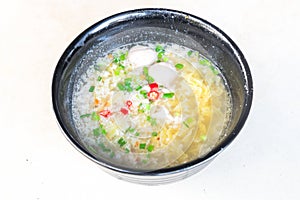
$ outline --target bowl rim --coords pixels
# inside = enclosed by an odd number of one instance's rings
[[[181,11],[164,8],[142,8],[138,9],[135,9],[122,12],[112,15],[97,22],[79,34],[70,44],[66,49],[60,58],[53,73],[52,84],[52,105],[56,118],[58,124],[62,132],[68,141],[82,154],[89,159],[101,166],[119,173],[126,173],[127,175],[156,176],[175,174],[198,166],[210,161],[223,151],[224,149],[228,147],[240,132],[246,121],[250,112],[253,98],[253,82],[250,70],[247,62],[242,52],[241,51],[231,38],[220,29],[211,23],[197,16]],[[66,62],[75,54],[76,48],[80,47],[80,44],[84,44],[84,41],[89,40],[91,35],[102,29],[100,27],[120,17],[133,15],[139,13],[147,13],[145,12],[170,14],[187,16],[198,22],[206,25],[205,29],[209,28],[215,31],[218,35],[222,36],[222,40],[225,40],[231,47],[235,55],[239,61],[240,68],[244,77],[245,85],[245,100],[241,114],[241,115],[236,125],[231,133],[211,151],[204,156],[180,165],[168,168],[156,169],[158,170],[140,171],[131,169],[121,168],[116,165],[106,163],[105,161],[100,161],[94,157],[88,152],[69,134],[67,129],[62,120],[58,107],[56,95],[58,92],[59,81],[61,76],[60,72],[64,70],[66,66]]]

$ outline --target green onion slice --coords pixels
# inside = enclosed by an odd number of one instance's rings
[[[89,117],[92,115],[90,114],[84,114],[80,116],[80,118],[84,118]]]
[[[89,91],[89,92],[93,92],[95,88],[95,86],[90,86]]]
[[[95,112],[92,112],[91,117],[92,120],[95,121],[99,121],[100,120],[100,116]]]
[[[212,64],[210,61],[204,58],[203,58],[199,60],[199,63],[202,65],[207,66],[211,66]]]
[[[127,142],[121,137],[118,141],[118,143],[120,146],[120,147],[124,146]]]
[[[181,69],[185,66],[183,64],[179,63],[174,66],[178,69]]]
[[[141,85],[138,86],[134,89],[137,91],[143,88],[142,87]]]
[[[154,137],[158,135],[158,133],[156,132],[152,132],[152,136]]]
[[[161,52],[165,52],[165,50],[161,45],[157,45],[155,49],[156,52],[160,53]]]
[[[174,93],[164,93],[163,96],[163,98],[172,98],[174,95]]]
[[[147,148],[148,152],[152,152],[154,149],[154,145],[149,145]]]
[[[126,58],[126,54],[122,53],[119,58],[120,61],[124,61]]]
[[[101,126],[95,129],[93,129],[93,133],[95,136],[99,136],[101,134],[105,135],[108,133],[106,131],[103,127],[103,125],[99,125]]]
[[[122,91],[126,90],[125,86],[124,85],[124,84],[119,82],[117,85],[118,88]]]
[[[146,145],[146,143],[140,143],[139,148],[141,149],[145,149]]]

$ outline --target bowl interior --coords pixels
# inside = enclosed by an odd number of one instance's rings
[[[94,25],[85,31],[74,40],[64,53],[59,62],[56,69],[53,80],[53,101],[54,109],[60,125],[67,136],[76,147],[88,157],[105,166],[119,168],[110,163],[105,163],[95,159],[79,138],[78,134],[73,121],[71,109],[74,81],[86,71],[87,67],[94,65],[99,57],[114,49],[130,43],[152,42],[157,43],[173,43],[184,46],[197,51],[213,61],[216,66],[221,70],[227,82],[232,98],[232,116],[229,122],[226,135],[220,143],[208,154],[205,157],[193,162],[198,163],[214,155],[231,142],[241,129],[247,117],[251,105],[252,97],[252,82],[250,72],[247,64],[242,54],[234,43],[220,30],[214,26],[203,20],[188,14],[169,10],[147,9],[149,10],[137,10],[119,14],[106,19]]]

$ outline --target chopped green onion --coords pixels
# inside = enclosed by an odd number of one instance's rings
[[[120,147],[124,146],[127,142],[121,137],[118,141],[118,143],[120,146]]]
[[[149,74],[148,67],[143,67],[143,74],[146,76],[150,75]]]
[[[166,62],[168,61],[168,59],[169,58],[165,57],[164,58],[165,50],[161,45],[157,45],[155,49],[155,50],[158,54],[157,55],[158,60],[160,63],[162,59],[165,63]]]
[[[132,81],[132,78],[126,78],[124,81],[125,86],[130,86]]]
[[[145,110],[139,107],[138,110],[139,113],[144,113],[145,111]]]
[[[148,83],[153,83],[155,81],[154,78],[148,75],[147,78]]]
[[[182,69],[184,66],[185,65],[179,63],[174,66],[178,69]]]
[[[193,118],[190,117],[188,118],[184,121],[183,122],[184,125],[188,128],[189,128],[191,123],[193,122]]]
[[[126,89],[124,85],[125,84],[123,84],[119,82],[117,85],[118,88],[122,91],[124,91]]]
[[[126,54],[122,53],[119,58],[120,61],[124,61],[126,58]]]
[[[114,70],[114,74],[117,76],[121,75],[120,74],[120,70],[118,68]]]
[[[132,128],[130,125],[125,131],[125,133],[129,132],[133,133],[135,130],[135,128]]]
[[[132,133],[136,130],[133,128],[132,128],[128,130],[130,131],[128,132]]]
[[[141,133],[137,132],[136,131],[135,136],[139,136],[140,134]]]
[[[151,117],[152,116],[147,116],[147,119],[146,119],[151,125],[152,126],[157,125],[156,119]]]
[[[189,124],[193,122],[193,118],[190,117],[185,120],[187,124],[188,123]]]
[[[215,67],[211,66],[210,67],[210,68],[215,75],[218,75],[219,73],[219,72]]]
[[[188,129],[189,127],[189,126],[184,120],[183,123]]]
[[[144,113],[145,111],[142,109],[138,109],[139,114],[140,113]]]
[[[84,114],[79,117],[81,118],[85,118],[91,116],[91,114]]]
[[[121,64],[120,63],[118,67],[123,70],[126,69],[124,68],[126,67]]]
[[[201,135],[200,138],[202,141],[206,141],[207,139],[207,135]]]
[[[118,57],[114,57],[113,62],[114,63],[119,63],[120,62],[120,58]]]
[[[144,109],[141,108],[143,104],[141,102],[138,106],[138,112],[140,113],[144,113],[145,112]],[[146,98],[146,97],[145,96],[145,98]]]
[[[94,136],[99,136],[101,132],[100,128],[95,128],[97,129],[93,129],[93,132]]]
[[[146,143],[140,143],[139,148],[141,149],[145,149],[146,145]]]
[[[98,76],[97,81],[101,81],[102,79],[102,77],[100,76]]]
[[[157,45],[155,49],[155,51],[159,53],[160,52],[165,52],[164,48],[160,45]]]
[[[163,96],[163,98],[172,98],[174,95],[174,93],[164,93]]]
[[[150,110],[150,104],[145,104],[145,108],[146,110]]]
[[[130,151],[127,147],[125,150],[125,153],[129,153]]]
[[[131,128],[131,126],[129,126],[125,131],[125,133],[129,132],[129,131]]]
[[[127,86],[126,89],[127,92],[132,92],[133,90],[134,89],[130,86]]]
[[[135,128],[131,128],[131,126],[128,131],[132,133],[135,131]]]
[[[164,52],[159,52],[161,53],[158,53],[157,57],[158,59],[162,59],[164,55]]]
[[[144,67],[143,70],[143,75],[147,76],[146,77],[147,82],[150,83],[154,82],[154,78],[149,75],[149,71],[148,67]]]
[[[152,136],[154,137],[158,135],[158,133],[156,132],[152,132]]]
[[[165,62],[166,62],[170,59],[168,57],[164,57],[163,60]]]
[[[203,57],[200,61],[199,59],[199,63],[202,65],[207,66],[212,66],[212,63],[208,60],[204,58]]]
[[[92,112],[91,117],[92,120],[95,121],[99,121],[100,120],[100,116],[95,112]]]
[[[106,135],[107,133],[108,132],[104,129],[102,124],[101,123],[100,127],[99,127],[95,129],[93,129],[93,133],[95,136],[99,136],[101,134]]]
[[[95,88],[95,86],[91,86],[89,89],[89,92],[93,92]]]
[[[146,90],[142,90],[141,89],[140,94],[144,96],[144,98],[147,98],[147,91]]]
[[[148,152],[152,152],[154,149],[154,145],[149,145],[147,148]]]
[[[126,68],[122,65],[119,65],[114,71],[114,74],[117,76],[119,76],[122,69],[123,70]]]
[[[152,126],[157,125],[156,119],[154,118],[152,118],[151,122],[150,122]]]
[[[124,84],[120,82],[117,84],[117,86],[121,91],[125,91],[126,90],[127,92],[131,92],[133,91],[133,87],[132,89],[131,84],[132,78],[127,78],[124,80]]]
[[[105,129],[104,129],[102,124],[100,124],[100,128],[102,129],[102,132],[100,133],[105,134],[107,133]]]
[[[135,90],[137,91],[141,89],[142,89],[142,85],[141,87],[140,85],[136,87]]]
[[[189,50],[187,53],[188,56],[191,56],[193,52],[192,50]]]
[[[218,72],[217,68],[214,67],[210,61],[204,58],[203,58],[200,60],[199,61],[200,64],[205,66],[210,67],[210,68],[215,75],[218,75],[219,74],[219,70]]]

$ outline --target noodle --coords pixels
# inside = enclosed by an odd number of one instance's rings
[[[121,166],[145,170],[157,169],[184,163],[205,155],[215,146],[222,137],[227,123],[230,118],[230,111],[231,107],[230,96],[226,88],[221,73],[209,60],[188,48],[172,44],[147,44],[124,47],[115,50],[105,56],[98,59],[96,66],[91,66],[76,82],[76,86],[73,93],[72,110],[76,127],[79,135],[86,147],[95,157]]]

